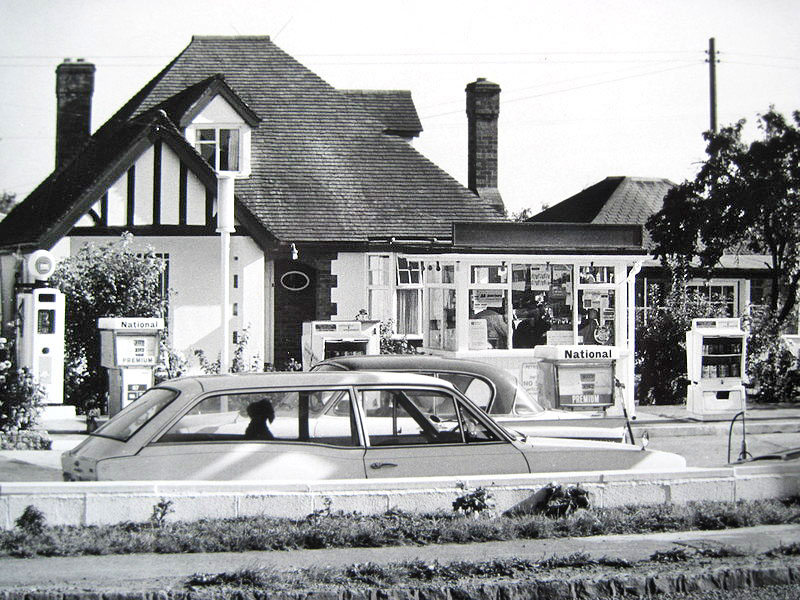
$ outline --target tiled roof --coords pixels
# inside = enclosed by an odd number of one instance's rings
[[[528,219],[534,222],[566,222],[579,223],[644,225],[649,217],[661,209],[664,197],[669,189],[676,185],[667,179],[613,176],[603,180]],[[645,228],[645,246],[650,247],[650,239]]]
[[[449,236],[452,221],[498,220],[497,212],[419,153],[403,139],[384,133],[385,122],[365,114],[362,108],[273,44],[267,37],[194,37],[188,47],[151,83],[145,96],[127,107],[129,115],[138,115],[195,83],[219,73],[242,100],[264,120],[252,133],[252,174],[248,179],[236,181],[236,195],[262,224],[278,238],[287,241],[365,241],[368,236]]]
[[[53,205],[65,204],[61,219],[70,212],[66,204],[80,196],[86,185],[125,150],[128,138],[160,108],[175,118],[192,105],[214,80],[221,79],[261,121],[252,131],[252,176],[236,182],[236,197],[268,233],[285,242],[361,242],[375,236],[449,237],[453,221],[497,221],[503,219],[495,209],[416,151],[405,139],[385,132],[395,126],[415,128],[416,113],[405,93],[359,93],[337,90],[273,44],[266,36],[194,37],[189,45],[91,137],[79,159],[51,175],[22,204],[34,204],[12,220],[15,211],[0,223],[0,230],[7,230],[8,219],[26,227],[32,214],[37,214],[44,229],[53,218]]]
[[[605,179],[530,218],[529,221],[540,222],[562,222],[612,224],[644,224],[651,215],[661,209],[664,197],[669,189],[676,185],[667,179],[613,176]]]
[[[343,90],[342,92],[354,103],[359,105],[384,124],[387,132],[394,133],[409,137],[416,137],[423,129],[409,91],[397,90]]]

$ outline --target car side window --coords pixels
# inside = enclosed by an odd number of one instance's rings
[[[461,408],[461,415],[464,433],[464,438],[467,443],[481,443],[502,441],[496,433],[490,428],[470,410],[462,405]]]
[[[304,390],[270,391],[242,394],[222,394],[206,397],[183,415],[156,443],[215,442],[311,442],[337,446],[361,446],[350,396],[346,389],[328,390]]]
[[[487,382],[480,378],[466,374],[458,373],[440,372],[435,375],[451,383],[462,393],[480,408],[487,411],[493,396],[493,388]]]
[[[375,390],[360,390],[359,399],[365,415],[365,426],[371,446],[421,445],[451,443],[464,443],[454,398],[449,394],[434,390],[409,388],[407,389]]]

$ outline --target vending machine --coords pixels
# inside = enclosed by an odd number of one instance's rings
[[[368,355],[380,353],[380,321],[368,321],[312,321],[303,323],[302,349],[303,369],[308,370],[317,362],[329,358],[351,355]]]
[[[159,359],[159,346],[160,333],[164,326],[163,318],[107,318],[98,319],[98,326],[100,330],[101,352],[101,365],[108,370],[109,388],[108,415],[112,416],[134,401],[154,384],[154,369]]]
[[[687,393],[687,411],[700,419],[728,418],[745,409],[746,397],[744,385],[746,350],[746,332],[742,331],[740,319],[734,318],[720,318],[718,319],[693,319],[691,330],[686,333],[687,367],[689,382]]]

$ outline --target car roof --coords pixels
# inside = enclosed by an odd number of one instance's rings
[[[314,365],[336,365],[344,369],[368,370],[372,369],[381,370],[388,369],[397,370],[401,369],[459,371],[474,373],[493,379],[506,379],[515,381],[515,377],[506,370],[478,361],[443,357],[432,355],[356,355],[326,359]]]
[[[244,373],[190,376],[164,382],[160,386],[183,388],[198,386],[205,392],[233,389],[296,386],[361,385],[421,385],[453,388],[448,382],[430,376],[410,373],[356,371],[322,371],[318,372],[288,372]]]
[[[511,373],[501,368],[482,362],[471,360],[450,358],[432,355],[358,355],[326,359],[316,364],[312,368],[324,365],[337,367],[343,370],[351,370],[420,371],[462,373],[470,374],[489,380],[496,390],[488,411],[495,414],[509,412],[514,401],[518,384],[517,378]]]

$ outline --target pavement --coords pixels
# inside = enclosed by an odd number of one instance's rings
[[[180,590],[188,578],[196,574],[232,573],[244,569],[261,569],[285,571],[307,568],[340,567],[371,562],[382,565],[417,560],[445,564],[457,561],[485,562],[494,559],[509,558],[536,561],[552,558],[566,558],[582,552],[590,559],[617,559],[633,562],[647,560],[654,554],[696,550],[733,549],[753,555],[800,542],[800,524],[762,526],[742,529],[566,538],[517,540],[504,542],[334,549],[183,554],[143,554],[76,557],[17,558],[0,558],[0,590],[28,588],[71,590]]]

